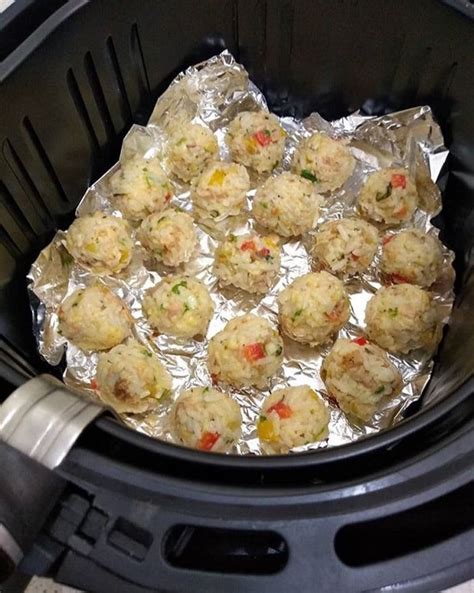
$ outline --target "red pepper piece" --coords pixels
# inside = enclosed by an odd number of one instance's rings
[[[267,133],[263,130],[260,130],[254,134],[254,137],[259,144],[263,147],[264,147],[271,143],[272,141],[271,135]]]
[[[250,240],[243,242],[240,248],[242,251],[246,251],[249,250],[254,251],[255,249],[255,244],[253,240]]]
[[[382,242],[384,246],[388,244],[395,236],[396,235],[388,235],[384,237]]]
[[[98,387],[96,379],[92,379],[90,383],[91,388],[95,390],[97,390]]]
[[[399,187],[405,190],[407,182],[406,177],[406,176],[402,174],[393,174],[391,177],[391,184],[393,188],[397,188]]]
[[[266,356],[264,346],[264,344],[260,343],[256,343],[252,344],[248,344],[243,347],[244,353],[245,358],[250,362],[254,362],[263,358]]]
[[[286,404],[282,401],[280,401],[275,404],[268,409],[266,413],[272,413],[270,412],[275,411],[281,419],[285,419],[291,417],[292,413],[292,409]]]
[[[216,432],[212,433],[213,432],[204,432],[201,437],[198,443],[198,447],[200,450],[204,450],[208,451],[212,449],[212,448],[219,438],[220,434]]]
[[[400,274],[395,273],[388,276],[391,283],[397,284],[410,283],[410,280],[406,277]]]
[[[212,373],[211,376],[211,380],[213,385],[216,385],[218,383],[219,379],[219,378],[218,374]]]
[[[361,346],[367,345],[368,341],[366,338],[362,337],[359,337],[354,339],[353,338],[352,342],[357,344]]]
[[[270,255],[270,250],[267,248],[262,248],[256,252],[257,256],[262,257],[266,257]]]

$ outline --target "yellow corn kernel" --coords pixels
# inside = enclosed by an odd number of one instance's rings
[[[270,420],[266,419],[264,420],[259,420],[257,427],[257,431],[258,437],[262,440],[268,441],[272,442],[277,440],[276,436],[273,429],[273,424]]]
[[[96,253],[97,251],[97,244],[92,242],[87,244],[86,243],[85,248],[86,250],[91,253]]]
[[[209,185],[222,185],[226,175],[224,171],[219,169],[218,169],[213,172],[213,173],[209,181]]]
[[[263,240],[263,241],[266,246],[267,247],[271,248],[275,248],[277,247],[277,243],[276,242],[273,238],[269,237],[265,237]]]
[[[256,141],[254,137],[247,137],[245,141],[247,152],[250,154],[255,154],[256,152]]]

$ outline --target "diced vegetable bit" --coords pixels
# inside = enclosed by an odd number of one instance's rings
[[[265,357],[266,355],[264,345],[263,343],[255,343],[253,344],[248,344],[244,345],[243,350],[245,358],[250,362],[255,362]]]
[[[237,240],[237,236],[233,234],[230,234],[228,238],[230,242],[236,242]]]
[[[402,174],[392,174],[391,179],[391,185],[394,189],[399,187],[405,190],[407,182],[406,177],[406,176]]]
[[[211,176],[209,182],[210,185],[222,185],[226,175],[224,171],[221,169],[216,169]]]
[[[333,310],[328,313],[325,313],[326,316],[329,320],[334,321],[338,320],[340,316],[341,312],[339,305],[336,305]]]
[[[407,208],[404,204],[403,206],[396,210],[394,213],[398,218],[403,218],[407,213]]]
[[[266,441],[271,441],[275,440],[275,435],[273,425],[273,423],[265,417],[261,415],[257,428],[257,432],[260,439]]]
[[[382,242],[384,246],[388,244],[395,236],[396,235],[389,235],[384,237]]]
[[[267,258],[270,256],[270,250],[267,248],[262,248],[256,252],[256,255],[260,257]]]
[[[268,204],[264,202],[261,202],[261,204],[262,208],[267,209],[268,209]]]
[[[400,274],[394,273],[389,276],[390,283],[391,282],[395,284],[399,284],[410,283],[410,280],[406,277]]]
[[[173,286],[171,290],[172,293],[179,295],[180,293],[180,289],[183,288],[187,288],[187,281],[181,281]]]
[[[177,146],[181,145],[187,140],[185,139],[187,138],[183,137],[179,139],[176,143]]]
[[[392,192],[392,185],[393,184],[389,183],[385,192],[383,193],[377,192],[376,197],[375,195],[375,200],[378,202],[383,200],[386,199],[391,196]]]
[[[385,387],[384,385],[380,385],[375,391],[374,393],[376,394],[380,394],[384,392],[385,391]]]
[[[271,143],[272,141],[271,134],[269,130],[260,130],[254,134],[254,137],[260,146],[264,147]]]
[[[144,350],[142,351],[145,356],[146,354],[146,356],[151,358],[154,355],[151,352],[146,349],[142,349]]]
[[[292,409],[286,404],[282,400],[271,406],[267,411],[267,413],[276,412],[281,419],[286,419],[292,416]]]
[[[266,421],[267,419],[265,415],[260,415],[259,417],[259,421]]]
[[[362,337],[360,337],[353,339],[352,342],[357,344],[361,346],[363,346],[367,344],[368,342],[366,338]]]
[[[247,240],[249,241],[245,241],[241,244],[240,249],[243,251],[254,251],[255,249],[255,244],[253,240]]]
[[[203,450],[210,451],[221,435],[217,432],[211,432],[205,431],[202,435],[198,443],[198,449]]]
[[[94,390],[96,390],[98,386],[97,383],[96,379],[92,379],[90,383],[91,388]]]
[[[217,384],[219,380],[219,378],[218,374],[214,373],[213,373],[209,376],[211,376],[211,380],[213,385]]]
[[[185,313],[191,310],[191,307],[187,304],[189,303],[185,303],[183,309],[184,307],[184,313]]]
[[[293,315],[292,318],[293,322],[294,321],[303,313],[303,308],[299,308],[301,309],[296,310]]]
[[[212,218],[217,218],[215,217],[219,216],[219,211],[217,210],[212,210],[211,209],[210,214]]]
[[[171,390],[169,389],[164,389],[162,393],[162,398],[166,398],[170,396],[171,394]]]
[[[275,162],[272,167],[272,171],[273,170],[278,167],[279,163],[279,161],[275,161]]]
[[[303,169],[300,175],[305,178],[314,183],[315,182],[317,181],[317,177],[309,170],[305,169]]]
[[[203,393],[205,393],[209,392],[209,387],[207,386],[203,389]]]
[[[280,356],[282,353],[283,349],[281,345],[279,345],[276,350],[274,354],[276,355],[274,356]]]
[[[394,308],[389,308],[388,311],[388,315],[392,318],[393,318],[397,317],[398,313],[398,308],[396,307]]]

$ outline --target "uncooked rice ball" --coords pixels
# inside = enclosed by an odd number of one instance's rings
[[[211,130],[199,124],[189,123],[178,125],[171,134],[168,145],[168,159],[170,168],[175,175],[184,181],[189,181],[201,173],[206,165],[218,155],[218,146],[216,138]]]
[[[377,249],[379,237],[378,231],[374,226],[363,220],[354,218],[348,218],[327,222],[320,226],[314,240],[313,254],[324,268],[337,275],[349,275],[362,272],[371,264]]]
[[[315,133],[301,142],[294,155],[292,166],[294,172],[314,183],[316,191],[323,192],[335,190],[342,186],[352,174],[355,166],[355,160],[349,149],[341,140],[337,140],[321,133]]]
[[[157,159],[146,160],[140,157],[135,157],[122,164],[119,170],[111,177],[110,182],[115,205],[127,219],[134,221],[140,221],[153,212],[159,212],[167,206],[173,195],[173,188]]]
[[[242,419],[239,405],[228,395],[210,387],[194,387],[181,393],[173,408],[171,416],[172,433],[176,441],[186,446],[204,451],[221,452],[229,452],[233,447],[240,436]]]
[[[185,276],[167,276],[145,296],[143,303],[144,312],[153,328],[164,334],[180,337],[190,337],[206,334],[208,325],[213,314],[214,306],[207,289],[201,282],[196,279]]]
[[[120,344],[108,352],[100,355],[97,367],[96,382],[100,397],[105,404],[109,405],[120,413],[141,413],[150,411],[156,408],[159,400],[169,395],[171,391],[171,377],[158,359],[148,348],[134,340],[130,340],[127,344]]]
[[[383,242],[383,250],[381,262],[381,269],[391,283],[410,283],[425,287],[431,286],[437,279],[441,273],[443,262],[443,253],[439,240],[419,229],[409,229],[394,235],[388,235]]]
[[[299,176],[289,172],[285,172],[277,176],[269,178],[256,192],[253,204],[253,215],[258,223],[284,237],[297,236],[309,231],[316,226],[322,199],[316,192],[311,182]]]
[[[160,213],[151,214],[142,223],[138,232],[138,236],[143,246],[156,261],[171,267],[176,267],[190,260],[197,246],[197,235],[193,220],[189,214],[172,209],[168,209]]]
[[[261,237],[256,234],[249,234],[238,236],[231,234],[216,248],[213,272],[219,279],[222,286],[232,285],[252,293],[266,293],[276,281],[280,267],[280,250],[277,237]]]
[[[278,166],[283,154],[286,134],[275,115],[265,112],[248,112],[240,112],[229,125],[227,141],[233,160],[253,169],[259,173],[269,172]]]
[[[63,301],[58,311],[59,325],[59,332],[73,343],[83,350],[107,350],[117,345],[130,335],[132,322],[131,316],[126,306],[117,296],[104,286],[99,285],[82,289],[78,289]]]
[[[325,439],[328,434],[329,411],[317,393],[308,386],[298,386],[276,390],[264,401],[257,425],[257,433],[264,448],[273,453],[287,453],[290,449]]]
[[[401,284],[380,288],[367,305],[365,316],[368,337],[384,349],[394,352],[406,353],[417,348],[426,348],[430,349],[437,345],[441,336],[441,328],[438,309],[430,294],[418,287],[410,284]]]
[[[407,170],[389,168],[377,171],[371,174],[362,188],[359,198],[359,208],[364,217],[377,222],[392,226],[398,225],[411,219],[418,205],[418,197],[415,184],[410,178]]]
[[[298,342],[306,343],[314,346],[322,344],[343,327],[350,317],[349,300],[343,284],[338,278],[324,271],[302,276],[294,281],[278,295],[279,318],[282,330],[286,335]]]
[[[217,334],[210,340],[208,350],[208,367],[214,382],[224,382],[238,388],[251,386],[262,387],[266,386],[270,378],[275,375],[281,366],[283,358],[283,342],[277,330],[275,330],[267,320],[248,313],[247,315],[235,318],[228,322],[224,329]]]
[[[238,215],[246,206],[246,195],[250,188],[250,180],[246,168],[242,165],[218,161],[207,166],[194,185],[191,192],[194,212],[200,220],[212,219],[218,221],[230,216]]]
[[[382,398],[394,398],[399,392],[402,385],[402,380],[399,372],[390,361],[385,351],[362,337],[353,340],[345,339],[338,339],[323,362],[321,369],[321,376],[330,395],[334,397],[340,407],[345,413],[357,417],[366,423],[370,420],[380,404]]]
[[[120,272],[128,266],[131,260],[133,252],[133,242],[131,236],[131,229],[125,220],[99,212],[78,218],[72,223],[66,235],[66,247],[76,262],[99,274],[111,274]]]

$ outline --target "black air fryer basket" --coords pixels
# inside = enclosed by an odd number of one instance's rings
[[[34,375],[46,372],[60,377],[61,370],[49,368],[38,356],[32,329],[25,278],[30,265],[58,228],[66,228],[86,187],[117,160],[122,139],[133,122],[145,124],[156,99],[180,70],[227,49],[245,66],[276,114],[302,117],[315,110],[330,120],[360,108],[367,114],[381,114],[418,105],[431,105],[451,153],[440,179],[444,208],[435,221],[444,242],[456,252],[457,302],[437,357],[433,376],[420,402],[408,409],[407,419],[392,429],[347,446],[282,457],[236,457],[196,452],[149,439],[104,414],[91,422],[53,472],[14,446],[0,441],[0,565],[5,577],[18,563],[21,573],[45,575],[88,591],[186,593],[267,592],[435,591],[474,577],[473,440],[474,376],[474,6],[467,0],[126,0],[74,0],[45,3],[18,1],[14,16],[4,24],[1,103],[0,298],[0,368],[3,399]]]

